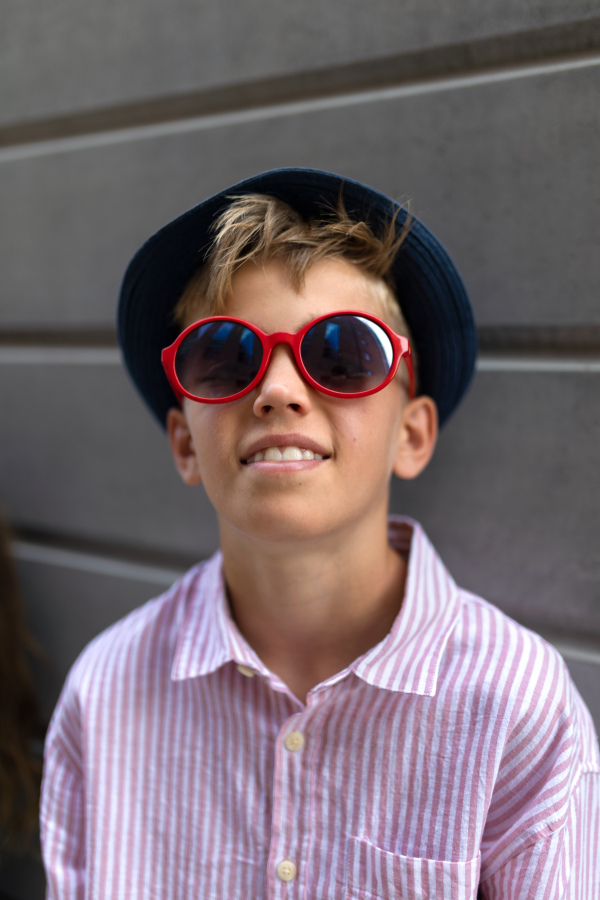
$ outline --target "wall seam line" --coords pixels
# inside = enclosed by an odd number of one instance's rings
[[[330,96],[272,104],[236,110],[204,114],[163,122],[103,130],[82,135],[54,138],[0,148],[0,163],[9,163],[58,154],[96,149],[144,140],[156,139],[276,119],[340,109],[348,107],[399,100],[418,96],[509,82],[514,80],[575,71],[600,66],[600,54],[595,52],[557,61],[529,63],[461,75],[433,77],[393,86],[336,93]]]

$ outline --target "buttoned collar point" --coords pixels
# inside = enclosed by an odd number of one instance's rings
[[[390,691],[427,696],[435,696],[440,662],[449,638],[458,620],[461,604],[460,594],[453,580],[418,523],[408,518],[392,516],[389,521],[389,539],[391,546],[408,559],[405,594],[400,611],[388,635],[378,644],[324,684],[332,685],[350,672],[372,686]],[[171,673],[172,680],[177,681],[208,675],[230,662],[267,677],[274,688],[284,689],[279,679],[271,673],[241,635],[231,615],[223,580],[221,552],[217,552],[210,560],[195,567],[184,578],[184,614]]]

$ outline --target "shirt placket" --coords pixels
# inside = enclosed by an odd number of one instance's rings
[[[279,731],[276,743],[273,782],[273,807],[271,841],[268,865],[268,896],[274,900],[299,900],[307,895],[306,890],[310,878],[306,868],[309,857],[309,841],[312,795],[312,771],[311,760],[314,756],[317,741],[318,699],[314,695],[309,698],[307,707],[296,713],[285,721]]]

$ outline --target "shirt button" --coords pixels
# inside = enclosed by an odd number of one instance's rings
[[[304,745],[305,739],[302,733],[298,731],[291,731],[284,739],[284,745],[286,749],[292,752],[300,751]]]
[[[276,872],[279,879],[285,882],[290,882],[296,877],[297,871],[296,867],[293,861],[286,859],[279,862],[276,869]]]
[[[252,669],[241,664],[237,666],[238,671],[243,675],[250,678],[254,677],[255,673]]]

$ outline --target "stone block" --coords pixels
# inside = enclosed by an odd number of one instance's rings
[[[483,6],[475,0],[454,0],[448,4],[433,0],[409,0],[401,5],[390,0],[373,0],[368,5],[358,0],[302,0],[294,5],[265,0],[258,6],[242,6],[234,0],[208,0],[200,5],[192,0],[177,0],[167,9],[157,0],[135,0],[91,6],[71,0],[56,0],[38,10],[14,1],[5,5],[0,50],[0,81],[12,87],[3,97],[0,123],[52,116],[148,98],[289,74],[465,42],[597,18],[598,8],[591,0],[555,0],[524,4],[514,0]]]

